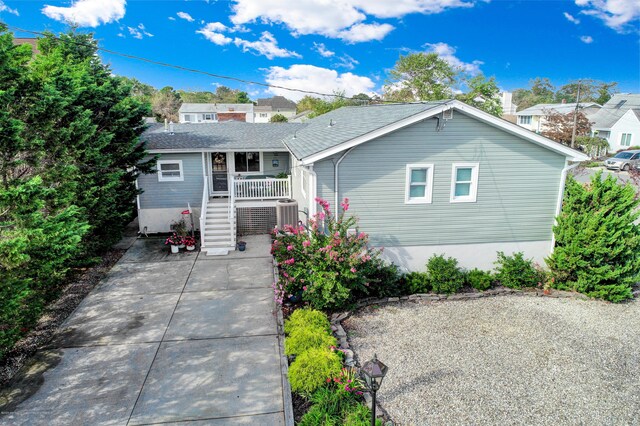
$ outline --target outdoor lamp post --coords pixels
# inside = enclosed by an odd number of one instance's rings
[[[372,409],[371,426],[375,426],[376,412],[376,393],[380,387],[383,379],[387,373],[388,367],[377,359],[377,355],[375,353],[372,360],[366,362],[361,369],[362,374],[368,387],[372,394]]]

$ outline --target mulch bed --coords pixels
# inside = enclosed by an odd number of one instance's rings
[[[50,342],[57,329],[76,308],[85,297],[100,281],[123,255],[127,250],[112,249],[103,255],[99,264],[89,268],[81,268],[72,273],[68,284],[63,286],[57,299],[47,306],[43,314],[36,325],[27,335],[17,342],[14,346],[0,361],[0,387],[6,386],[19,370],[24,366],[31,356],[36,353],[37,349]]]
[[[295,393],[292,393],[292,401],[294,414],[295,424],[299,423],[304,415],[310,408],[312,404],[311,401]]]

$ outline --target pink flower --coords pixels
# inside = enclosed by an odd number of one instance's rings
[[[349,270],[353,273],[356,273],[356,269],[353,267]]]
[[[339,232],[335,232],[334,236],[335,238],[339,238],[340,237],[340,233]]]
[[[293,258],[289,259],[288,259],[284,261],[285,264],[290,265],[294,264],[295,263],[295,259]]]
[[[325,218],[325,213],[323,212],[319,212],[317,215],[318,219],[320,220],[324,220]]]
[[[303,286],[303,291],[306,291],[307,290],[307,286]]]
[[[341,204],[341,206],[345,212],[348,211],[349,207],[349,199],[345,197]]]
[[[292,245],[288,245],[287,248],[288,251],[292,251],[293,250],[293,246]]]
[[[304,240],[306,241],[303,241],[302,245],[305,247],[309,247],[311,244],[312,243],[308,240]]]

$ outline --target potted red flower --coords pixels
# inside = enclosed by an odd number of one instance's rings
[[[182,241],[188,251],[192,251],[195,250],[196,246],[196,241],[194,237],[190,236],[187,236],[182,238]]]
[[[171,249],[171,253],[175,254],[179,252],[179,247],[181,243],[182,245],[182,237],[178,236],[175,232],[165,240],[165,245],[170,245]]]

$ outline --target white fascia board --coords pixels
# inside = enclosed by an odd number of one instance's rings
[[[435,106],[430,109],[406,118],[398,121],[365,134],[305,158],[301,159],[302,165],[308,165],[341,152],[345,150],[359,145],[387,134],[400,129],[411,125],[423,120],[428,119],[453,107],[450,101],[441,105]]]
[[[152,154],[180,153],[193,153],[226,152],[249,152],[253,151],[264,152],[286,152],[289,150],[284,147],[282,148],[270,148],[266,149],[258,148],[232,148],[234,149],[226,148],[203,148],[185,149],[187,148],[179,149],[156,149],[146,150],[147,153]]]

